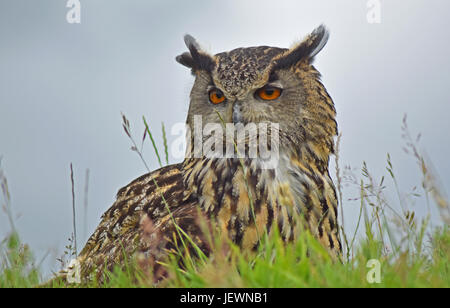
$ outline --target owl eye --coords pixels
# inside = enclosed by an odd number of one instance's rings
[[[218,89],[213,89],[209,91],[209,98],[210,102],[214,104],[218,104],[224,102],[225,100],[225,96],[222,91],[221,91]]]
[[[278,98],[281,94],[282,90],[279,88],[271,86],[266,86],[256,91],[257,96],[262,99],[265,100],[274,100]]]

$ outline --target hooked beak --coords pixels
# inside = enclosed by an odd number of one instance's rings
[[[235,124],[244,122],[243,121],[242,116],[242,102],[239,100],[235,100],[232,105],[230,113],[231,113],[231,122]]]

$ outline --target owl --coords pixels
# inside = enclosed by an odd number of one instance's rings
[[[307,229],[327,248],[332,256],[339,257],[341,250],[338,227],[338,204],[334,185],[328,171],[330,155],[334,154],[334,138],[337,134],[336,111],[332,100],[320,79],[320,74],[313,65],[314,59],[327,42],[329,35],[326,27],[320,26],[290,49],[264,46],[235,49],[213,55],[203,50],[193,37],[186,35],[185,40],[188,50],[175,59],[190,70],[195,79],[191,92],[187,123],[188,131],[201,133],[187,133],[187,156],[182,163],[167,166],[139,177],[118,191],[117,200],[103,215],[99,225],[78,257],[84,279],[118,265],[122,265],[135,256],[149,260],[156,280],[163,278],[165,273],[158,261],[164,260],[169,252],[180,246],[184,236],[189,236],[188,245],[196,245],[206,256],[212,251],[200,223],[201,218],[208,220],[214,228],[244,250],[257,249],[261,233],[270,233],[277,228],[279,234],[286,242],[295,240],[302,230]],[[244,142],[240,155],[225,155],[227,150],[236,149],[236,135],[224,136],[227,129],[216,135],[211,149],[222,154],[214,155],[195,146],[212,138],[203,133],[211,125],[228,128],[228,124],[240,126]],[[245,141],[259,141],[266,140],[267,148],[275,154],[274,159],[248,155],[251,148]],[[246,127],[260,128],[261,124],[267,124],[264,132]],[[302,217],[301,224],[297,218]]]

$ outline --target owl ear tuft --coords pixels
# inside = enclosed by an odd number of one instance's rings
[[[189,68],[193,68],[194,66],[194,61],[190,53],[188,52],[184,52],[183,54],[179,55],[176,57],[176,61],[184,66],[185,66]]]
[[[189,51],[182,54],[176,57],[176,61],[185,66],[191,68],[193,72],[203,70],[209,73],[212,71],[215,65],[214,57],[202,50],[200,46],[194,38],[190,35],[186,34],[184,38],[185,43]]]
[[[302,41],[290,49],[284,54],[280,58],[276,59],[275,64],[273,69],[283,69],[291,67],[296,64],[302,60],[307,59],[311,62],[313,62],[314,58],[323,48],[326,44],[329,37],[329,33],[327,29],[324,25],[321,25],[317,28]]]

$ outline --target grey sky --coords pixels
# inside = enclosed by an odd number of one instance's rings
[[[383,173],[387,151],[391,154],[404,191],[419,183],[419,173],[412,158],[403,153],[400,127],[403,115],[407,112],[412,133],[422,132],[422,145],[439,172],[445,189],[450,187],[449,101],[450,69],[449,18],[450,2],[444,0],[414,1],[382,1],[381,24],[368,24],[366,18],[366,0],[278,1],[167,1],[140,1],[82,0],[81,24],[67,24],[65,0],[51,1],[1,0],[0,5],[0,153],[3,157],[2,165],[9,180],[14,213],[22,216],[16,221],[20,233],[40,258],[50,249],[52,253],[47,259],[45,268],[56,267],[55,254],[60,255],[71,231],[71,193],[69,163],[74,163],[78,210],[79,247],[84,243],[82,205],[85,168],[90,169],[88,234],[93,231],[101,215],[111,204],[118,189],[146,171],[135,153],[130,151],[130,142],[122,131],[120,112],[126,113],[136,137],[140,138],[143,131],[142,115],[146,116],[158,143],[162,145],[160,127],[163,121],[168,129],[174,124],[185,120],[192,77],[187,69],[175,62],[174,57],[186,50],[182,37],[189,32],[208,50],[214,53],[243,46],[268,45],[288,47],[324,22],[331,31],[329,43],[317,57],[316,66],[323,75],[323,81],[335,102],[338,113],[339,130],[343,133],[341,148],[341,163],[359,167],[366,160],[376,176]],[[148,143],[143,151],[152,170],[159,166]],[[6,215],[0,215],[0,239],[9,229]],[[345,206],[346,220],[352,225],[357,208]]]

